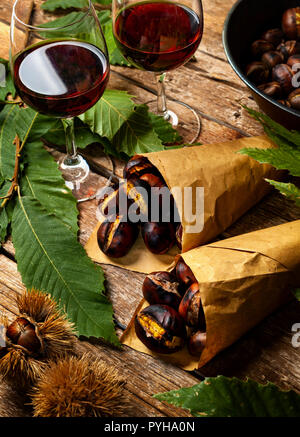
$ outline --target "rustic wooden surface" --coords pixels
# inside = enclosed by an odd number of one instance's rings
[[[286,389],[291,388],[300,392],[300,349],[291,346],[291,326],[300,320],[300,304],[293,301],[267,319],[231,347],[222,353],[199,371],[189,373],[161,361],[136,352],[126,347],[119,351],[104,345],[100,341],[90,342],[86,340],[78,342],[78,348],[83,351],[88,350],[98,355],[105,361],[117,367],[127,381],[126,388],[132,406],[124,416],[188,416],[183,410],[171,407],[152,398],[154,393],[193,385],[205,377],[221,374],[244,378],[248,376],[260,382],[270,381]],[[242,110],[241,103],[255,108],[255,104],[248,91],[227,63],[221,41],[221,34],[225,17],[235,0],[203,0],[205,27],[203,40],[196,55],[197,62],[188,64],[168,74],[166,82],[167,94],[170,99],[179,97],[194,108],[202,117],[201,142],[211,142],[238,138],[243,135],[261,134],[261,127]],[[300,218],[300,210],[274,191],[223,234],[224,238]],[[134,310],[141,297],[142,274],[133,273],[111,266],[103,266],[107,281],[108,294],[113,304],[116,318],[120,327],[127,325]],[[16,311],[14,296],[24,290],[14,257],[14,249],[9,239],[0,251],[0,312],[12,319]],[[113,67],[109,87],[126,90],[135,95],[138,102],[147,102],[155,96],[155,85],[151,74],[127,68]],[[24,400],[6,384],[2,383],[0,387],[0,416],[30,416],[30,410],[24,404]],[[13,0],[0,0],[0,57],[8,58],[9,24]],[[95,200],[80,205],[80,243],[85,244],[96,223]],[[107,165],[107,160],[98,152],[91,150],[86,153],[93,169],[97,172],[97,163]],[[121,163],[117,163],[117,170],[121,170]],[[117,328],[120,335],[123,329]]]

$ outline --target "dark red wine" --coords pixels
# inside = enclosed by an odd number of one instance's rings
[[[116,20],[114,28],[114,34],[117,45],[127,60],[137,67],[141,69],[157,72],[162,72],[176,68],[189,60],[196,50],[201,40],[203,27],[202,22],[197,14],[192,10],[185,6],[174,3],[164,2],[145,2],[131,5],[120,12]]]
[[[63,118],[79,115],[86,111],[96,103],[104,92],[109,76],[109,65],[103,52],[95,46],[85,42],[64,40],[60,41],[45,42],[31,47],[21,53],[16,59],[14,65],[14,81],[18,93],[24,102],[41,113]]]

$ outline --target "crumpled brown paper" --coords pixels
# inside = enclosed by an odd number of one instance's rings
[[[182,213],[182,203],[174,196],[183,225],[182,251],[184,252],[210,241],[227,228],[268,193],[270,189],[270,185],[263,178],[278,179],[278,172],[272,167],[266,164],[262,165],[248,156],[236,153],[243,148],[268,148],[276,146],[265,136],[258,137],[242,138],[237,140],[163,151],[145,155],[160,171],[170,190],[174,187],[180,187],[179,193],[183,193],[185,187],[192,187],[193,193],[193,207],[195,211],[196,187],[204,187],[204,226],[202,232],[192,233],[186,233],[186,227],[194,223],[186,223]],[[140,234],[140,236],[128,255],[120,259],[112,259],[103,254],[97,244],[97,231],[101,223],[98,223],[85,247],[88,254],[95,262],[115,265],[131,270],[146,273],[159,270],[164,270],[171,264],[179,250],[174,247],[170,253],[160,256],[154,255],[147,250]]]
[[[135,314],[142,308],[149,304],[143,299],[121,339],[123,343],[137,350],[154,356],[158,356],[165,360],[181,367],[186,370],[193,370],[201,367],[214,357],[218,353],[232,344],[245,333],[256,325],[275,310],[291,298],[291,288],[300,286],[300,220],[238,236],[194,249],[181,255],[183,259],[193,272],[199,284],[202,302],[206,320],[207,334],[207,340],[206,347],[199,359],[190,355],[186,347],[181,351],[171,355],[163,355],[152,353],[136,336],[133,323]]]

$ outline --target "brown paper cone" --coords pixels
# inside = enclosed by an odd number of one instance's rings
[[[260,137],[244,138],[233,141],[169,150],[145,155],[161,173],[170,190],[178,186],[178,195],[174,195],[183,225],[183,237],[182,244],[184,252],[210,241],[227,228],[249,209],[263,198],[270,189],[270,185],[263,178],[275,179],[278,174],[274,168],[267,164],[262,165],[247,156],[236,153],[243,148],[269,148],[275,146],[265,135]],[[162,256],[153,255],[146,249],[141,236],[131,250],[128,255],[120,259],[112,259],[103,254],[98,246],[97,236],[98,225],[94,230],[86,246],[87,253],[96,262],[115,265],[139,272],[148,273],[159,270],[165,270],[174,258],[174,254],[179,253],[177,249],[173,248],[172,252]],[[195,221],[188,224],[183,210],[184,194],[185,187],[191,187],[193,194],[193,208],[195,212],[196,194],[196,187],[204,187],[204,215],[203,229],[195,233],[187,233],[187,226],[195,225]],[[183,202],[179,201],[181,195],[183,198]]]
[[[243,335],[284,303],[291,297],[290,289],[300,285],[300,219],[293,222],[253,232],[194,249],[181,255],[183,259],[192,270],[199,284],[202,302],[206,320],[207,336],[206,346],[199,360],[191,356],[186,349],[169,356],[155,354],[145,347],[136,336],[132,319],[121,340],[125,344],[137,350],[151,355],[160,357],[187,370],[193,370],[201,367],[214,357],[219,352],[232,344]],[[148,304],[143,301],[137,311]]]

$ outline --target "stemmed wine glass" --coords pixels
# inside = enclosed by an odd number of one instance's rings
[[[62,119],[66,135],[67,154],[60,162],[60,168],[66,181],[66,185],[73,190],[73,193],[78,200],[84,200],[93,190],[88,163],[82,156],[77,153],[74,132],[74,117],[83,113],[93,106],[101,97],[106,87],[109,77],[109,64],[106,44],[98,17],[90,0],[86,0],[86,8],[74,15],[74,20],[66,25],[54,28],[41,24],[35,26],[24,22],[23,18],[28,2],[24,0],[16,0],[13,7],[11,26],[10,57],[11,68],[16,89],[23,102],[40,113]],[[38,18],[41,12],[40,2],[36,1],[34,5],[34,16]]]
[[[113,0],[113,32],[116,43],[126,60],[139,69],[154,72],[158,88],[157,107],[153,111],[162,116],[176,127],[180,117],[176,112],[182,116],[185,108],[192,112],[197,122],[184,128],[189,137],[189,142],[194,142],[199,135],[201,125],[198,114],[184,102],[168,102],[176,109],[173,111],[167,108],[164,84],[165,73],[186,63],[193,56],[199,45],[202,38],[203,28],[203,13],[201,0],[185,0],[181,2],[170,0],[144,0],[140,1],[132,0]],[[188,124],[191,119],[189,112],[188,117]],[[152,101],[149,107],[152,111]]]

